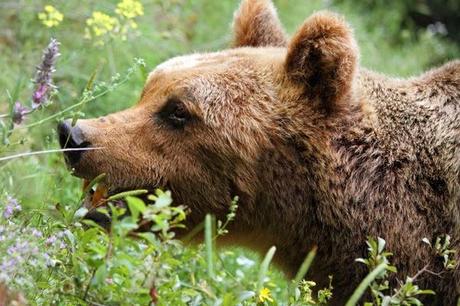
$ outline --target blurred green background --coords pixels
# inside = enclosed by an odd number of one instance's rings
[[[174,0],[168,1],[142,0],[145,14],[137,19],[138,29],[130,33],[126,40],[115,38],[101,46],[96,46],[93,41],[84,38],[86,22],[94,10],[113,14],[118,0],[74,0],[52,1],[30,0],[1,0],[0,8],[0,113],[6,113],[11,102],[18,100],[29,106],[35,68],[40,61],[41,51],[53,36],[61,42],[61,56],[58,61],[55,82],[60,89],[52,104],[30,116],[25,124],[37,121],[61,110],[77,102],[91,75],[97,70],[96,81],[109,81],[112,76],[118,73],[123,75],[132,64],[134,58],[144,58],[148,68],[138,70],[127,83],[106,95],[86,105],[78,116],[95,117],[125,108],[136,102],[148,72],[159,63],[173,56],[194,52],[211,51],[226,48],[231,40],[231,23],[233,12],[240,2],[235,0]],[[460,1],[450,1],[407,0],[401,1],[366,0],[276,0],[280,17],[288,32],[292,33],[314,11],[328,9],[341,13],[353,26],[361,51],[361,62],[363,66],[392,76],[409,77],[454,58],[459,58],[460,52],[459,41]],[[69,209],[77,209],[79,205],[80,181],[72,177],[66,169],[60,154],[49,154],[0,162],[0,191],[16,196],[28,209],[51,212],[56,203],[61,203]],[[57,148],[55,129],[57,119],[32,128],[16,127],[7,146],[0,146],[0,157],[22,152]],[[37,16],[47,4],[54,5],[64,16],[63,22],[52,28],[45,27]]]

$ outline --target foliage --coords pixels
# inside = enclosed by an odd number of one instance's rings
[[[123,194],[102,212],[111,214],[114,221],[109,232],[90,222],[80,219],[84,212],[80,207],[81,192],[76,179],[70,176],[60,156],[54,128],[58,120],[69,117],[73,119],[98,116],[127,107],[136,101],[150,68],[167,58],[194,50],[207,51],[226,47],[230,39],[228,26],[236,2],[200,0],[196,1],[122,0],[17,1],[7,0],[0,3],[0,51],[6,60],[0,62],[0,136],[0,283],[6,284],[12,292],[19,292],[33,305],[145,305],[151,302],[161,305],[326,305],[333,294],[332,285],[317,291],[316,284],[308,279],[308,271],[315,254],[315,249],[309,254],[294,280],[288,281],[270,263],[277,249],[271,249],[262,260],[249,251],[236,248],[216,250],[215,246],[220,236],[227,234],[230,222],[236,221],[238,198],[229,204],[229,212],[225,221],[207,217],[205,245],[189,246],[175,239],[174,230],[182,225],[185,215],[183,206],[173,206],[170,193],[159,191],[147,198],[145,203],[131,194]],[[408,76],[459,55],[459,47],[446,40],[441,32],[423,28],[414,36],[409,27],[401,29],[402,11],[394,4],[388,9],[386,4],[365,15],[356,10],[355,1],[346,0],[339,2],[326,1],[281,0],[275,1],[290,33],[314,10],[330,8],[346,15],[355,28],[362,50],[362,61],[365,66],[387,73]],[[384,251],[384,241],[369,239],[369,256],[361,260],[372,272],[382,263],[386,269],[370,282],[374,305],[386,305],[389,297],[393,304],[416,303],[419,294],[430,292],[419,289],[415,283],[416,277],[409,278],[392,292],[386,279],[394,270],[389,261],[390,253]],[[448,269],[456,266],[447,234],[429,244]],[[137,233],[137,216],[151,222],[152,233]],[[115,205],[122,198],[126,198],[127,207]],[[0,303],[5,292],[4,285],[0,284]],[[388,35],[396,35],[396,39],[388,39]],[[129,210],[130,216],[122,217]]]
[[[391,290],[388,279],[389,274],[398,272],[397,271],[396,267],[391,265],[388,258],[392,256],[392,253],[384,251],[386,242],[380,237],[376,240],[371,237],[369,237],[367,242],[369,255],[366,259],[360,258],[356,260],[366,265],[370,269],[371,273],[381,267],[380,272],[376,273],[370,284],[370,290],[374,301],[365,303],[366,306],[377,305],[377,306],[386,305],[422,305],[422,303],[419,299],[421,295],[436,294],[431,290],[425,290],[421,289],[414,283],[417,277],[426,271],[426,267],[421,270],[413,277],[406,277],[405,282],[401,284],[399,288],[392,289],[393,294],[389,293]]]
[[[393,15],[397,18],[392,17],[391,29],[388,34],[394,39],[400,39],[399,33],[405,33],[402,35],[420,35],[427,27],[429,31],[454,39],[458,42],[460,37],[457,30],[460,25],[458,17],[458,12],[460,8],[459,2],[455,0],[406,0],[390,2],[381,0],[365,0],[357,3],[357,9],[363,11],[373,10],[382,11],[395,11],[398,13]],[[391,14],[386,13],[383,17],[387,19]],[[345,2],[342,0],[334,0],[338,3]],[[378,22],[381,22],[381,19],[374,19]],[[396,31],[399,29],[403,29],[403,31]]]

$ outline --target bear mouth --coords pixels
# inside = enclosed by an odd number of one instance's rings
[[[108,186],[101,182],[94,184],[90,187],[91,181],[83,178],[82,183],[82,191],[84,196],[83,199],[82,206],[88,209],[88,210],[95,209],[106,205],[110,196],[116,194],[116,192],[110,189]]]
[[[94,209],[106,206],[110,202],[122,200],[127,196],[133,196],[138,197],[142,199],[146,199],[148,194],[153,194],[157,188],[161,188],[159,186],[138,188],[134,187],[129,188],[124,188],[109,186],[103,182],[99,182],[95,183],[90,181],[86,179],[82,179],[82,189],[83,197],[82,206],[88,209]]]
[[[108,213],[101,212],[99,208],[107,208],[111,204],[116,207],[127,209],[126,196],[134,196],[139,198],[148,204],[148,195],[153,193],[157,187],[153,188],[145,188],[141,189],[137,188],[120,188],[112,186],[108,186],[104,181],[105,175],[101,175],[90,181],[87,179],[82,179],[82,198],[81,207],[86,208],[87,212],[84,218],[95,222],[107,230],[110,228],[111,220],[111,213],[109,209]],[[143,225],[142,220],[140,220],[140,228]],[[128,210],[124,215],[129,215]]]

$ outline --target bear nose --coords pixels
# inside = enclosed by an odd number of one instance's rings
[[[64,121],[59,123],[57,129],[60,144],[61,148],[66,149],[83,149],[89,147],[90,143],[85,141],[83,133],[81,129],[77,125],[73,126],[69,120]],[[64,153],[67,163],[71,166],[75,164],[79,161],[84,150],[77,150],[73,151],[65,151]]]

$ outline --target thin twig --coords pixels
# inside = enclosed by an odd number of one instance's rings
[[[430,270],[428,270],[429,264],[427,264],[412,277],[411,278],[413,283],[421,274],[422,274],[426,272],[430,274],[437,275],[439,276],[439,274]],[[400,293],[402,289],[403,284],[404,283],[400,282],[400,287],[391,297],[392,299],[397,297]]]
[[[98,269],[94,268],[91,275],[90,279],[85,289],[84,295],[82,299],[86,301],[86,299],[88,295],[91,284],[95,276],[96,270]]]
[[[77,103],[70,106],[61,111],[58,112],[43,119],[33,123],[19,127],[21,129],[25,129],[33,127],[39,125],[43,124],[43,123],[58,117],[69,111],[73,110],[73,109],[90,102],[97,99],[98,98],[103,96],[112,90],[108,88],[104,90],[98,94],[95,95],[90,97],[86,97]],[[127,77],[115,84],[113,86],[117,87],[122,85],[128,81],[130,77]]]
[[[429,264],[427,264],[412,277],[411,276],[412,281],[415,281],[420,275],[428,270],[428,268]]]
[[[46,150],[40,151],[26,152],[8,156],[0,158],[0,162],[9,160],[17,158],[26,157],[30,156],[37,155],[52,153],[64,152],[73,151],[81,151],[98,150],[103,148],[101,147],[95,147],[93,148],[77,148],[57,149]]]

